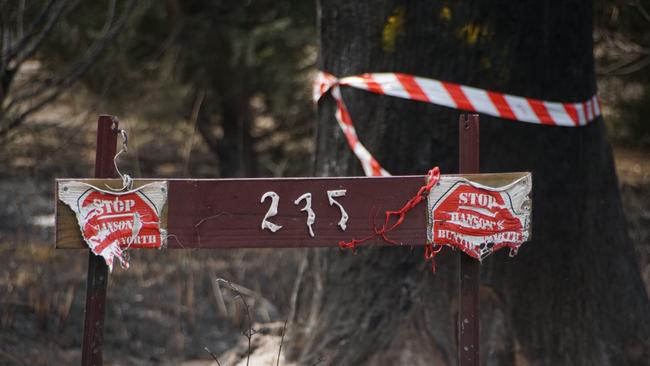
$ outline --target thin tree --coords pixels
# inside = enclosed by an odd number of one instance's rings
[[[482,172],[532,171],[534,175],[533,241],[525,244],[514,259],[501,252],[483,261],[481,285],[481,352],[484,365],[649,365],[650,306],[638,271],[621,206],[611,150],[607,142],[602,119],[581,128],[548,127],[481,116],[481,168]],[[387,0],[370,2],[333,0],[322,3],[319,10],[320,51],[319,68],[339,76],[373,72],[401,72],[546,100],[583,102],[596,91],[592,42],[592,2],[588,0],[558,1],[468,1],[447,2]],[[420,249],[372,247],[353,255],[336,250],[310,251],[298,281],[287,349],[292,357],[307,365],[325,354],[328,365],[452,365],[456,363],[457,253],[447,250],[438,256],[438,272],[434,275],[427,268]],[[457,110],[346,88],[341,90],[362,141],[392,174],[423,174],[432,166],[439,166],[445,174],[457,170]],[[335,103],[327,97],[318,106],[315,174],[323,176],[356,175],[363,174],[334,118]]]

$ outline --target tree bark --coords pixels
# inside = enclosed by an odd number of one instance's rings
[[[548,127],[481,116],[481,172],[533,171],[533,240],[525,244],[514,259],[502,251],[483,261],[481,272],[481,358],[484,365],[647,365],[650,361],[650,305],[638,271],[621,206],[611,150],[606,139],[602,118],[581,128]],[[401,72],[546,100],[583,101],[596,91],[592,43],[592,3],[587,0],[557,1],[474,1],[447,2],[386,0],[379,2],[328,0],[319,8],[320,52],[319,67],[340,77],[368,72]],[[447,249],[437,257],[438,273],[432,274],[419,249],[370,247],[355,255],[337,250],[313,250],[306,257],[296,286],[288,350],[291,357],[309,365],[322,358],[327,365],[391,364],[396,365],[452,365],[456,363],[457,253]],[[444,174],[457,171],[458,111],[343,87],[342,93],[362,142],[392,174],[424,174],[431,166],[439,166]],[[363,173],[337,126],[333,101],[329,96],[319,104],[316,143],[316,174],[322,176],[359,175]]]

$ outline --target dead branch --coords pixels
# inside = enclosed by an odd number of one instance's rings
[[[73,61],[64,73],[57,79],[31,80],[31,87],[25,92],[12,96],[11,100],[3,106],[0,116],[0,138],[4,137],[8,132],[17,127],[32,114],[56,99],[79,79],[96,62],[103,51],[111,44],[130,18],[136,5],[136,0],[129,0],[117,19],[115,13],[116,1],[112,0],[109,4],[101,35],[77,60]],[[39,18],[43,24],[39,30],[37,19],[23,37],[9,49],[5,49],[4,40],[10,32],[3,21],[2,29],[3,37],[2,63],[4,67],[0,72],[3,77],[3,86],[0,95],[0,102],[6,98],[13,75],[19,68],[42,44],[58,21],[76,7],[80,1],[68,2],[58,2],[54,0],[49,2]],[[26,109],[18,110],[20,105],[30,105]],[[7,78],[12,78],[4,85]]]
[[[30,25],[28,30],[19,40],[14,43],[7,39],[7,43],[3,42],[4,46],[6,43],[6,51],[3,46],[3,51],[1,57],[3,61],[15,58],[22,48],[26,48],[26,46],[38,32],[38,27],[43,23],[47,24],[48,20],[47,16],[51,16],[55,5],[62,2],[58,0],[50,0],[35,19]],[[3,23],[3,34],[8,34],[8,18]],[[2,11],[4,15],[8,12]]]
[[[216,361],[218,366],[222,366],[221,365],[216,355],[207,348],[209,347],[204,347],[204,350],[211,355],[212,358]]]
[[[221,278],[217,278],[217,282],[224,283],[227,287],[231,289],[242,302],[245,308],[246,312],[247,319],[249,324],[246,330],[242,332],[248,341],[248,346],[246,366],[250,365],[249,364],[252,348],[252,337],[256,332],[252,326],[252,318],[249,306],[239,288],[233,284],[231,282]]]
[[[281,338],[279,347],[278,352],[277,360],[276,362],[276,366],[279,366],[280,361],[281,353],[282,348],[288,320],[288,318],[286,318],[284,323],[281,334]]]
[[[650,22],[650,13],[645,9],[640,0],[635,0],[630,2],[630,6],[637,8],[637,9],[642,16],[646,21]]]

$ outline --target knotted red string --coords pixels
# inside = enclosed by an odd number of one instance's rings
[[[373,225],[373,234],[361,239],[353,239],[347,242],[343,241],[339,242],[339,247],[343,249],[351,249],[354,253],[358,245],[379,236],[386,242],[390,244],[397,245],[395,241],[388,238],[386,234],[390,232],[402,224],[405,219],[407,213],[425,199],[433,187],[440,180],[440,171],[438,167],[434,167],[427,173],[426,184],[422,186],[414,196],[400,209],[396,211],[386,211],[384,225],[378,229]],[[435,266],[434,257],[440,251],[441,247],[434,249],[434,244],[428,243],[425,249],[425,259],[432,261],[432,269],[435,273]],[[389,226],[392,216],[398,216],[393,224]]]
[[[433,243],[427,243],[425,246],[425,254],[424,256],[426,261],[431,261],[432,271],[434,273],[436,272],[436,268],[435,257],[441,250],[442,249],[442,245],[437,245],[437,248],[436,247]]]

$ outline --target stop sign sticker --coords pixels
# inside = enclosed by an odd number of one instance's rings
[[[530,217],[531,205],[529,196],[532,185],[531,175],[527,175],[506,186],[496,188],[483,185],[458,177],[442,177],[439,183],[430,191],[428,199],[429,220],[428,239],[435,244],[452,246],[477,259],[481,260],[493,252],[505,247],[511,248],[511,253],[516,253],[520,245],[529,239],[530,231]]]
[[[164,231],[161,227],[160,219],[162,210],[167,198],[167,182],[154,182],[130,191],[122,192],[113,192],[92,186],[84,182],[71,181],[60,184],[58,190],[59,199],[73,210],[77,219],[84,240],[92,251],[97,255],[102,256],[111,270],[115,259],[119,259],[121,266],[128,269],[128,261],[124,252],[127,248],[160,248],[164,239]]]

